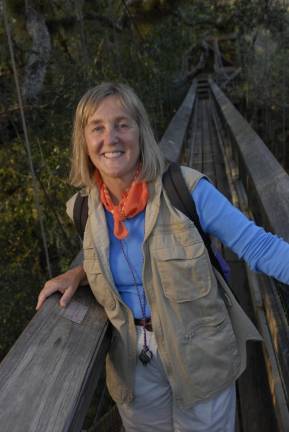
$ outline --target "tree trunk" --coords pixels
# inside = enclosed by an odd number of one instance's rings
[[[37,100],[42,88],[51,51],[51,43],[50,36],[44,18],[34,9],[28,6],[26,10],[26,22],[27,30],[32,39],[32,45],[26,66],[25,67],[25,76],[22,88],[22,93],[24,101],[34,102]]]

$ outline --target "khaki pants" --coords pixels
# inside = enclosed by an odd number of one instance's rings
[[[157,349],[157,347],[153,333],[147,332],[148,345],[153,353],[153,358],[149,364],[145,367],[139,360],[136,369],[135,386],[134,390],[135,398],[131,403],[118,405],[119,412],[126,432],[235,432],[235,410],[236,406],[235,385],[231,386],[209,400],[197,403],[192,407],[188,409],[183,409],[177,406],[173,400],[171,388],[163,368]],[[143,329],[137,326],[138,342],[138,348],[140,352],[143,345]]]

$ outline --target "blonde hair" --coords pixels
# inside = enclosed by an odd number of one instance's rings
[[[114,95],[118,97],[121,103],[137,124],[139,129],[141,170],[140,177],[147,181],[152,181],[163,172],[164,166],[164,158],[160,151],[154,136],[147,113],[142,103],[135,93],[128,85],[112,83],[103,83],[93,88],[88,90],[83,96],[78,104],[75,114],[74,121],[72,139],[72,156],[70,176],[70,183],[78,187],[83,186],[92,187],[95,183],[93,176],[95,169],[88,155],[84,133],[89,117],[93,115],[101,103],[106,97]]]

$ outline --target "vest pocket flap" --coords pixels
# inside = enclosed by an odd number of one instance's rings
[[[200,257],[204,252],[204,244],[201,242],[197,243],[194,243],[193,248],[191,245],[186,247],[177,247],[157,249],[153,251],[153,253],[156,259],[161,261],[180,260],[189,260]]]
[[[90,248],[83,248],[84,258],[85,259],[96,259],[96,255],[95,251],[93,247],[88,247]]]
[[[194,301],[202,298],[208,295],[210,291],[212,282],[210,269],[205,251],[204,246],[202,242],[186,247],[180,247],[176,246],[171,248],[158,249],[154,251],[155,266],[155,270],[159,275],[165,296],[171,300],[178,302],[183,302]]]

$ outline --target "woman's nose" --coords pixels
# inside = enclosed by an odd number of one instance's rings
[[[113,144],[117,143],[118,139],[118,137],[117,130],[115,128],[111,127],[112,128],[108,128],[106,132],[106,140],[108,144]]]

